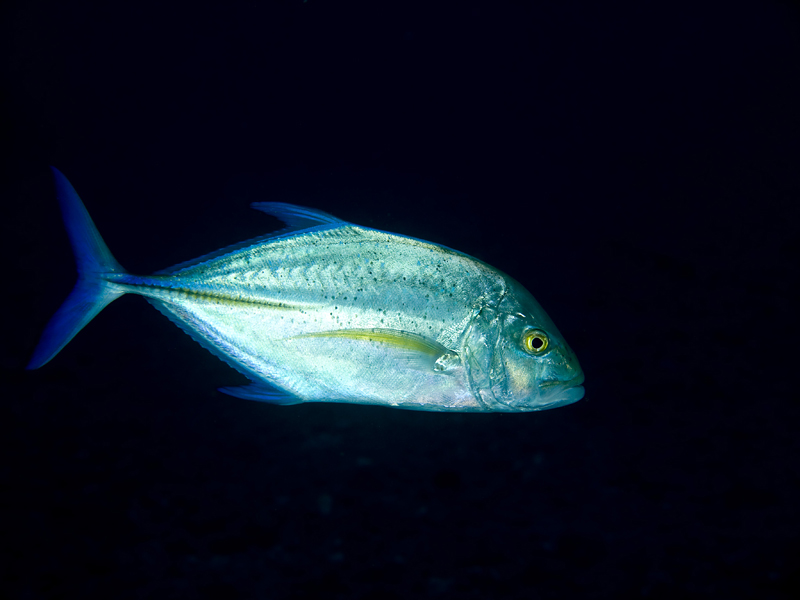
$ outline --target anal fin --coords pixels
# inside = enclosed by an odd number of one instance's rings
[[[277,389],[262,383],[250,383],[252,384],[241,386],[218,387],[218,391],[235,397],[277,405],[290,405],[299,404],[304,401],[286,392]]]

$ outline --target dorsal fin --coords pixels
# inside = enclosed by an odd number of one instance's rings
[[[285,223],[288,226],[265,235],[249,239],[220,249],[215,251],[155,272],[159,275],[173,274],[190,267],[198,265],[253,245],[285,236],[318,229],[326,229],[347,224],[347,222],[322,211],[306,207],[277,202],[257,202],[250,204],[252,208],[273,216]]]
[[[328,213],[315,209],[286,203],[274,202],[253,202],[250,206],[255,209],[277,218],[288,225],[287,229],[303,229],[325,224],[333,225],[344,224],[344,221]]]

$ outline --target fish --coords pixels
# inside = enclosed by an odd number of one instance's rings
[[[46,326],[26,368],[38,369],[54,358],[105,306],[127,293],[140,295],[208,351],[248,378],[250,384],[218,388],[227,395],[277,405],[292,405],[307,402],[339,402],[428,411],[479,412],[530,412],[573,404],[584,396],[584,374],[574,352],[534,297],[516,280],[476,258],[441,245],[346,222],[320,210],[277,202],[256,202],[251,207],[283,221],[284,228],[145,276],[128,273],[112,256],[75,189],[62,173],[52,166],[56,194],[77,264],[78,282]]]

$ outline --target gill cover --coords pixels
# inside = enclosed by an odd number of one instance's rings
[[[503,380],[505,370],[502,363],[502,358],[496,351],[500,343],[502,334],[502,314],[498,309],[507,296],[507,289],[504,280],[498,279],[488,291],[475,302],[472,316],[465,330],[462,344],[463,350],[463,362],[470,388],[474,398],[488,410],[505,412],[518,410],[509,404]]]

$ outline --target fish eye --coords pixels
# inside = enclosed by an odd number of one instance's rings
[[[540,355],[546,351],[549,345],[549,339],[547,335],[544,331],[536,329],[530,329],[523,333],[522,339],[524,351],[534,355]]]

